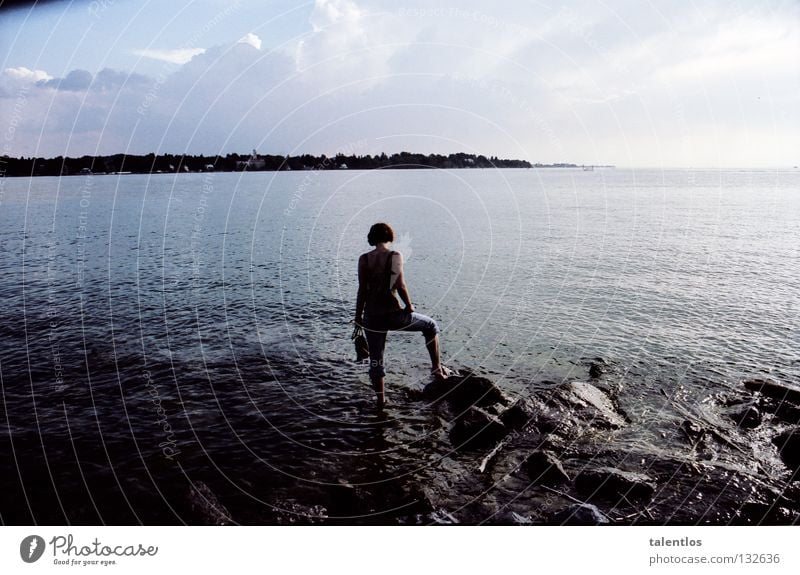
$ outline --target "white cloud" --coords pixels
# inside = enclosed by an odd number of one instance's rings
[[[470,0],[439,9],[410,0],[399,8],[389,0],[317,0],[302,39],[281,50],[261,50],[262,40],[252,32],[237,41],[203,51],[143,50],[138,54],[182,65],[158,81],[111,70],[97,73],[88,90],[71,92],[70,73],[57,83],[61,90],[42,90],[47,81],[30,82],[45,72],[14,68],[0,73],[0,122],[13,116],[13,96],[28,85],[25,128],[20,127],[16,145],[35,147],[44,155],[64,153],[64,146],[96,144],[73,152],[161,151],[198,153],[242,151],[329,153],[350,142],[364,142],[358,153],[407,150],[444,153],[460,149],[547,162],[689,165],[795,163],[791,143],[798,132],[800,81],[795,12],[720,12],[711,6],[694,20],[683,12],[670,15],[670,22],[660,21],[652,7],[632,2],[623,22],[597,2],[567,11],[522,3],[501,7]]]
[[[336,60],[338,68],[356,69],[363,68],[363,57],[358,52],[366,49],[370,43],[367,29],[362,19],[362,12],[352,0],[316,0],[314,9],[309,20],[313,31],[309,37],[299,42],[296,55],[297,68],[301,70],[330,59]],[[353,68],[350,63],[356,64]]]
[[[237,42],[240,44],[244,44],[249,45],[253,47],[258,50],[261,50],[262,41],[256,34],[252,33],[248,33]]]
[[[192,58],[205,52],[205,48],[183,48],[179,49],[146,49],[134,50],[133,54],[141,57],[163,61],[174,64],[180,65],[188,63]]]
[[[36,82],[43,80],[49,80],[53,78],[46,72],[42,70],[31,70],[25,67],[18,67],[16,68],[6,68],[3,72],[3,74],[16,80]]]

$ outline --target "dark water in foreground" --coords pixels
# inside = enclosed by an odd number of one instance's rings
[[[427,382],[424,350],[419,336],[390,335],[387,360],[390,409],[384,418],[375,414],[364,368],[353,363],[349,336],[355,289],[355,264],[371,222],[385,220],[394,224],[416,307],[441,322],[446,363],[486,369],[501,388],[522,397],[549,381],[587,379],[588,359],[602,356],[610,364],[604,382],[618,391],[620,404],[640,426],[614,439],[635,457],[671,449],[673,417],[660,389],[690,405],[753,376],[795,382],[800,379],[800,173],[793,171],[675,171],[463,170],[102,176],[5,180],[0,210],[0,256],[2,412],[0,416],[0,518],[3,523],[195,523],[203,514],[195,489],[202,484],[241,523],[308,522],[320,514],[345,523],[414,522],[416,485],[432,485],[443,513],[465,524],[501,520],[510,510],[521,514],[537,500],[534,488],[524,481],[486,482],[470,474],[473,459],[452,450],[440,413],[411,397]],[[355,491],[364,494],[357,506],[349,501]]]

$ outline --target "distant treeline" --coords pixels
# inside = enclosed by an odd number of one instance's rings
[[[323,170],[346,169],[399,169],[432,168],[450,169],[465,168],[532,168],[529,161],[504,159],[464,153],[446,155],[432,154],[428,155],[402,152],[389,155],[352,155],[320,156],[306,155],[292,156],[247,154],[229,154],[222,156],[157,154],[137,155],[118,154],[106,156],[85,156],[78,158],[11,158],[7,156],[0,157],[0,176],[56,176],[95,173],[173,173],[219,171],[223,172],[238,171]]]

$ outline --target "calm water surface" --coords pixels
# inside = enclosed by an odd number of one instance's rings
[[[323,508],[348,522],[387,522],[391,513],[378,499],[367,517],[337,511],[340,486],[401,492],[406,482],[444,481],[453,488],[452,514],[470,523],[486,517],[462,510],[475,497],[434,411],[409,396],[427,382],[426,354],[419,335],[391,334],[387,351],[388,420],[375,417],[365,366],[355,364],[349,337],[356,290],[356,262],[370,224],[387,220],[395,228],[414,304],[441,324],[447,364],[485,369],[508,392],[523,395],[548,380],[586,379],[589,359],[602,356],[610,365],[607,382],[620,391],[620,401],[634,418],[664,408],[659,388],[695,401],[756,375],[797,382],[800,370],[800,171],[573,170],[413,170],[73,177],[5,180],[0,210],[2,428],[3,522],[168,523],[188,521],[186,486],[203,481],[240,522],[270,522]],[[627,438],[632,450],[664,449],[657,422],[648,430]],[[523,506],[524,492],[505,497]]]

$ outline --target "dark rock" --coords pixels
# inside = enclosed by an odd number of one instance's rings
[[[332,517],[346,517],[355,516],[367,513],[372,510],[368,507],[371,503],[369,495],[359,488],[341,480],[336,484],[321,486],[321,489],[324,493],[324,501],[327,514]]]
[[[560,461],[551,453],[547,451],[535,451],[525,460],[525,468],[530,478],[537,483],[548,485],[553,485],[570,482],[570,478],[564,469]]]
[[[573,414],[559,402],[552,400],[546,403],[533,400],[533,403],[536,410],[536,425],[540,432],[545,434],[552,433],[567,435],[576,425]]]
[[[789,468],[796,471],[800,468],[800,428],[794,428],[784,432],[772,439],[773,444],[777,446],[780,456]]]
[[[771,380],[765,380],[757,379],[744,382],[744,386],[749,390],[753,392],[759,392],[768,397],[771,397],[783,401],[789,401],[795,403],[800,404],[800,388],[791,385],[778,382]]]
[[[512,511],[508,516],[509,522],[515,525],[531,525],[535,522],[528,516],[524,516]]]
[[[606,467],[582,471],[576,478],[576,487],[581,493],[586,494],[589,498],[600,497],[613,497],[624,496],[629,499],[650,499],[654,495],[657,485],[656,480],[645,474],[620,470],[615,468]]]
[[[600,378],[605,372],[605,369],[598,363],[593,362],[590,364],[589,373],[590,377],[594,379]]]
[[[448,395],[452,390],[454,386],[449,377],[447,380],[434,380],[425,386],[422,392],[422,398],[427,401],[434,402],[444,399],[448,399]]]
[[[488,407],[496,404],[509,405],[512,400],[490,380],[471,371],[460,371],[445,380],[430,382],[423,391],[423,397],[430,401],[438,401],[443,399],[454,405],[458,409],[465,409],[470,406]]]
[[[224,505],[220,502],[212,491],[206,484],[201,481],[197,481],[191,487],[188,496],[189,507],[194,517],[193,523],[201,525],[229,525],[233,523],[230,513]]]
[[[438,509],[428,514],[426,524],[451,525],[459,524],[459,520],[450,513],[442,509]]]
[[[451,442],[457,447],[476,447],[497,442],[507,434],[508,430],[498,417],[492,415],[477,407],[470,407],[457,419],[450,432]]]
[[[422,489],[412,487],[405,490],[402,496],[395,506],[402,509],[404,514],[411,514],[425,516],[429,516],[436,511],[430,496]]]
[[[745,525],[790,525],[794,523],[797,514],[785,507],[773,503],[747,502],[740,508],[735,523]]]
[[[788,402],[770,398],[766,398],[761,404],[761,408],[765,412],[773,414],[778,420],[794,425],[800,425],[800,407]]]
[[[702,444],[706,436],[707,430],[695,422],[690,420],[685,420],[681,423],[680,428],[681,432],[687,437],[692,444]]]
[[[581,382],[573,382],[559,390],[561,399],[570,405],[578,418],[598,427],[616,429],[623,427],[628,423],[625,416],[619,412],[607,394],[598,388],[590,384]]]
[[[513,404],[501,412],[499,416],[503,424],[510,429],[523,429],[531,425],[535,424],[537,417],[537,413],[536,406],[530,400],[520,399]]]
[[[747,406],[733,414],[732,418],[740,428],[751,429],[758,427],[762,421],[762,417],[760,412],[756,407],[751,405],[752,406]]]
[[[279,525],[302,524],[300,525],[326,523],[328,520],[328,511],[324,506],[318,505],[307,505],[291,500],[286,500],[280,502],[275,508],[275,516],[273,521]]]
[[[562,525],[598,525],[610,523],[610,519],[595,506],[590,504],[573,504],[557,512],[551,516],[549,522]]]

